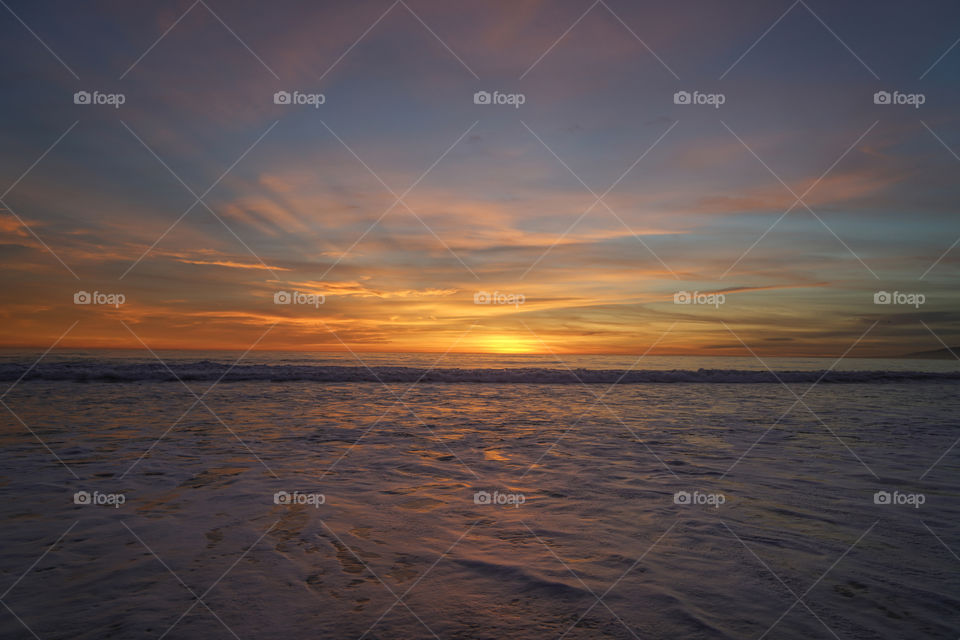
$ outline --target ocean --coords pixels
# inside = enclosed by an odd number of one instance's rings
[[[501,355],[248,353],[207,352],[67,351],[48,353],[0,352],[4,410],[0,429],[3,603],[13,615],[0,616],[1,637],[80,638],[901,638],[957,638],[960,621],[960,464],[957,387],[960,363],[950,360],[733,358]]]

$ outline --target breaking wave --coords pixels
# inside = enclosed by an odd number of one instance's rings
[[[960,371],[941,372],[873,370],[849,371],[819,370],[791,370],[779,371],[730,369],[652,370],[535,368],[436,368],[389,366],[363,366],[244,364],[233,365],[211,361],[156,363],[77,360],[39,363],[0,363],[0,381],[31,380],[83,382],[114,382],[217,381],[228,382],[251,381],[276,382],[307,381],[325,383],[359,382],[410,383],[488,383],[569,384],[708,383],[865,383],[943,381],[960,380]]]

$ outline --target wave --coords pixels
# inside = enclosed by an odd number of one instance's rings
[[[306,381],[324,383],[361,382],[406,383],[449,383],[604,384],[675,383],[858,383],[944,381],[960,380],[960,371],[941,372],[875,370],[847,371],[821,370],[800,370],[784,371],[717,369],[675,370],[572,369],[556,368],[432,368],[393,366],[370,366],[228,364],[209,361],[160,363],[91,361],[90,360],[39,363],[34,366],[28,363],[0,363],[0,380],[11,382],[21,380],[130,383],[136,382],[203,381],[241,382],[246,381],[281,382]]]

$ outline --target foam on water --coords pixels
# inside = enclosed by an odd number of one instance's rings
[[[959,401],[955,381],[819,384],[799,402],[779,384],[631,384],[607,389],[571,384],[418,384],[407,393],[375,383],[262,382],[203,383],[203,406],[182,385],[165,381],[129,383],[26,380],[7,393],[0,429],[0,517],[6,529],[0,567],[11,590],[3,601],[43,639],[157,638],[175,624],[171,637],[230,637],[219,619],[244,638],[268,637],[517,639],[674,638],[955,638],[960,621],[960,572],[950,550],[960,546],[960,458],[956,448]],[[173,369],[220,376],[229,365],[177,361]],[[877,502],[877,492],[924,495],[923,505]],[[0,614],[0,638],[26,636],[16,617]],[[76,502],[80,492],[125,498],[120,505]],[[312,504],[277,501],[278,491],[325,496]],[[40,376],[70,368],[44,360],[35,370]],[[522,503],[477,499],[495,493],[524,497]],[[161,363],[132,369],[168,377]],[[696,495],[723,496],[723,502],[699,502]],[[729,380],[730,371],[698,374]],[[238,366],[238,374],[265,375]]]
[[[138,362],[77,359],[32,365],[26,362],[0,363],[0,381],[32,380],[90,382],[118,382],[211,381],[231,382],[244,381],[283,382],[300,381],[326,382],[457,383],[612,384],[665,383],[815,383],[914,382],[960,380],[960,371],[868,370],[826,370],[684,369],[652,370],[525,367],[503,368],[468,368],[392,366],[361,366],[282,364],[232,364],[210,361]]]

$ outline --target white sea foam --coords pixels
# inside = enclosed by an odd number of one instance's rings
[[[94,382],[207,381],[255,381],[274,382],[307,381],[333,383],[344,382],[565,384],[714,383],[754,384],[773,383],[859,383],[945,381],[960,380],[960,371],[858,370],[789,370],[703,369],[646,370],[527,367],[523,368],[436,368],[397,366],[366,366],[259,364],[231,364],[206,360],[190,362],[178,361],[167,364],[159,362],[105,361],[84,359],[42,363],[30,368],[29,362],[0,363],[0,381],[31,380]]]

